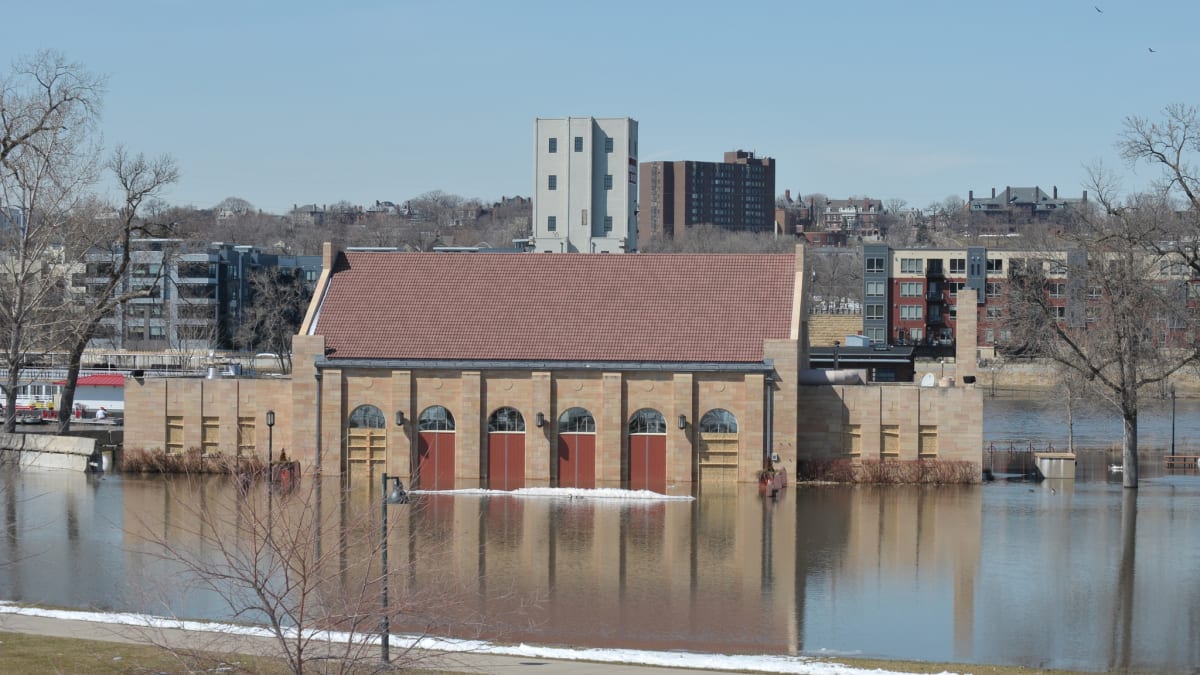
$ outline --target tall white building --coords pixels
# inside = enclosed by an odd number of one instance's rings
[[[637,247],[637,163],[638,122],[629,118],[570,117],[535,120],[535,188],[533,192],[533,235],[532,250],[539,252],[575,252],[618,253],[635,251]]]

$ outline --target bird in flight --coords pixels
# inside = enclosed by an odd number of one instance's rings
[[[1157,53],[1155,52],[1157,51],[1152,48],[1148,48],[1148,51],[1151,53]]]
[[[1102,14],[1104,12],[1098,6],[1094,6],[1094,8],[1097,12]]]

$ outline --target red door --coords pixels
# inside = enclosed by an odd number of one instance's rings
[[[455,431],[420,431],[418,437],[417,487],[424,490],[448,490],[454,488],[455,476]]]
[[[666,434],[639,433],[629,435],[630,452],[629,471],[629,487],[633,490],[643,489],[666,494]]]
[[[558,454],[558,487],[595,488],[595,441],[596,437],[594,433],[565,433],[559,435]]]
[[[489,489],[510,490],[524,487],[525,470],[524,466],[525,442],[525,432],[489,432],[488,437],[488,485]]]

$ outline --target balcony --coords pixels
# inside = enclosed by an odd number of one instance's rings
[[[926,299],[928,303],[945,304],[945,299],[943,291],[928,291],[926,294]]]

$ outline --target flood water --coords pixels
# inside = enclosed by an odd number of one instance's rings
[[[411,504],[390,507],[391,600],[407,612],[395,631],[422,630],[552,645],[676,649],[703,652],[841,654],[889,658],[1095,670],[1192,671],[1200,660],[1200,476],[1154,474],[1132,492],[1102,469],[1070,482],[1006,482],[950,487],[791,486],[774,502],[751,486],[674,501],[422,494]],[[157,536],[183,547],[201,541],[192,506],[200,502],[235,503],[241,498],[233,482],[219,477],[185,485],[181,480],[45,473],[0,476],[0,503],[5,525],[0,556],[0,597],[34,604],[208,618],[230,618],[218,595],[185,584],[177,563],[152,557],[145,538]],[[319,488],[321,511],[344,527],[378,533],[379,488],[342,490],[337,479],[324,479]],[[1052,408],[991,400],[986,434],[1011,434],[1000,419],[1025,431],[1054,428]],[[326,533],[320,546],[343,565],[377,553],[367,543]],[[285,513],[306,497],[307,477],[300,491],[274,496],[273,508]],[[1189,438],[1200,440],[1196,407],[1188,407]],[[1083,432],[1099,440],[1108,432],[1085,426]],[[1183,425],[1183,400],[1179,400],[1176,434]],[[1146,415],[1142,432],[1157,433]]]

